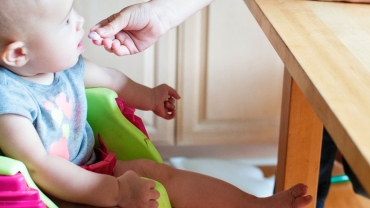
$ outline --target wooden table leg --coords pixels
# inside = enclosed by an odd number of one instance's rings
[[[297,183],[303,183],[309,186],[308,194],[312,195],[314,199],[309,207],[315,207],[318,181],[319,165],[322,140],[322,135],[323,127],[322,123],[295,82],[290,75],[286,68],[284,74],[283,95],[280,132],[278,156],[278,160],[276,178],[276,192],[289,189],[289,188]]]

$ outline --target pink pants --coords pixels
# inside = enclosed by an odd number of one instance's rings
[[[107,148],[101,139],[100,135],[98,135],[99,142],[100,144],[100,148],[96,148],[94,149],[97,159],[96,158],[96,163],[90,165],[84,166],[79,166],[85,169],[93,172],[102,174],[113,175],[117,159],[116,158],[115,153],[109,153]]]

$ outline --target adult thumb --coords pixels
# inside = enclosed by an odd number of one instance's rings
[[[129,18],[126,18],[124,14],[120,13],[115,13],[117,14],[114,14],[105,20],[101,22],[102,27],[96,29],[96,32],[99,33],[100,36],[105,38],[110,37],[116,35],[116,34],[127,26]]]

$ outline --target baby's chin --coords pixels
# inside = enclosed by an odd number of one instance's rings
[[[72,60],[71,58],[67,63],[66,61],[56,69],[57,70],[53,72],[56,72],[63,71],[73,67],[78,63],[79,58],[81,55],[80,53],[77,57]]]

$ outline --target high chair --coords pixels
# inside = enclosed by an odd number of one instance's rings
[[[152,143],[146,135],[145,129],[138,129],[133,123],[132,119],[129,121],[122,113],[117,104],[117,95],[114,91],[104,88],[88,88],[86,93],[88,104],[88,114],[87,119],[93,130],[96,139],[95,144],[98,145],[97,139],[99,134],[110,152],[115,152],[117,159],[126,161],[143,158],[150,159],[159,163],[163,162],[162,158]],[[57,207],[35,184],[29,174],[25,166],[22,162],[4,156],[0,156],[0,208],[26,207],[31,208],[40,208],[45,207],[53,208]],[[156,190],[160,191],[160,198],[157,200],[159,204],[159,208],[171,208],[167,193],[163,185],[156,181]]]

